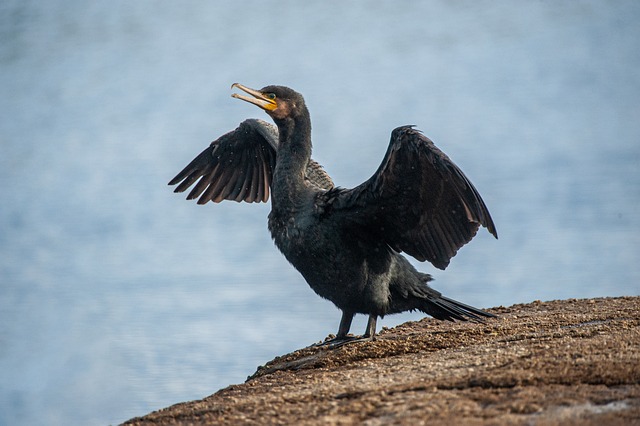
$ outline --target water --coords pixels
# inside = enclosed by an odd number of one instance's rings
[[[256,108],[230,98],[229,84],[237,81],[256,88],[271,83],[287,84],[305,94],[314,122],[314,155],[341,186],[354,186],[370,176],[383,157],[392,128],[415,123],[454,159],[474,182],[490,208],[501,237],[497,242],[484,231],[458,254],[445,273],[422,263],[418,268],[435,274],[435,288],[479,308],[555,298],[639,295],[640,199],[640,48],[640,5],[633,1],[606,2],[377,2],[302,4],[283,2],[104,2],[4,0],[0,10],[0,425],[114,424],[174,403],[204,397],[227,385],[241,382],[266,360],[317,341],[338,328],[339,311],[316,296],[273,246],[265,226],[269,205],[220,204],[201,207],[172,193],[166,182],[213,139],[248,117],[266,118]],[[423,315],[409,314],[384,318],[382,325],[391,326]],[[362,332],[365,322],[360,317],[352,330]]]

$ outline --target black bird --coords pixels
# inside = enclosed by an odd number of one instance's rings
[[[392,131],[390,144],[382,163],[370,179],[352,189],[337,188],[321,167],[311,159],[311,119],[302,95],[285,86],[268,86],[257,91],[236,83],[231,85],[252,96],[237,94],[231,96],[259,106],[274,120],[278,130],[259,120],[246,120],[235,130],[224,135],[214,142],[171,181],[171,185],[181,182],[175,191],[182,192],[200,178],[187,199],[200,197],[198,203],[227,199],[239,201],[267,201],[271,187],[272,210],[269,215],[268,226],[276,245],[317,294],[333,302],[343,312],[335,343],[357,339],[347,336],[355,313],[370,315],[363,338],[374,338],[378,317],[417,309],[440,320],[481,320],[495,315],[446,297],[428,285],[432,277],[415,269],[401,253],[405,253],[421,261],[427,260],[440,269],[445,269],[457,250],[472,239],[481,225],[497,238],[497,232],[488,210],[478,192],[459,168],[425,136],[411,126],[398,127]]]

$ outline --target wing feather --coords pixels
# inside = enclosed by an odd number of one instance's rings
[[[247,176],[247,168],[252,152],[256,147],[250,147],[252,148],[238,153],[237,166],[235,167],[236,173],[236,179],[232,182],[231,179],[229,183],[226,187],[227,192],[224,198],[236,201],[243,201],[238,199],[237,200],[244,187]]]
[[[278,143],[278,132],[275,126],[258,119],[249,119],[244,121],[234,130],[223,135],[213,142],[170,181],[168,185],[177,185],[173,192],[184,192],[194,184],[186,199],[198,199],[197,204],[203,204],[212,201],[217,203],[226,200],[253,202],[266,202],[269,196]],[[316,187],[327,190],[333,188],[333,181],[317,162],[310,160],[307,169],[307,178]]]
[[[234,130],[223,135],[213,142],[170,181],[169,185],[178,185],[173,192],[183,192],[196,183],[186,199],[193,199],[198,198],[198,204],[204,204],[210,201],[219,202],[225,199],[237,201],[256,202],[265,202],[269,198],[264,196],[264,185],[270,185],[270,180],[263,179],[264,173],[269,174],[274,166],[277,146],[277,129],[272,125],[258,119],[249,119],[244,121]],[[263,172],[268,169],[269,173]]]
[[[214,180],[216,176],[216,172],[220,164],[213,165],[209,164],[205,170],[203,170],[202,176],[196,184],[188,195],[186,199],[194,199],[200,197],[205,190]]]
[[[251,198],[250,194],[251,182],[253,178],[253,165],[252,161],[244,161],[244,169],[243,173],[244,177],[238,190],[234,200],[238,202],[245,200],[250,200]],[[255,156],[253,149],[250,155]]]
[[[445,269],[457,250],[472,239],[481,225],[497,238],[495,226],[487,208],[479,193],[460,169],[424,135],[410,126],[402,126],[393,131],[387,152],[380,166],[371,178],[359,186],[349,190],[337,188],[324,194],[324,204],[331,206],[331,212],[341,219],[378,234],[393,249],[404,252],[422,261],[427,260],[440,269]]]

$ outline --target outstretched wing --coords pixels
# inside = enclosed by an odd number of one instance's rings
[[[336,188],[326,194],[327,211],[338,220],[345,220],[366,232],[379,234],[388,245],[397,251],[402,251],[421,261],[428,260],[439,269],[445,269],[457,250],[472,239],[481,225],[497,238],[497,231],[488,210],[479,193],[459,168],[423,134],[408,125],[393,130],[389,147],[381,165],[371,178],[359,186],[349,190]]]
[[[204,204],[210,201],[217,203],[226,200],[253,202],[264,202],[268,201],[273,170],[275,166],[278,141],[278,131],[276,127],[260,119],[246,119],[234,130],[223,135],[212,143],[168,183],[171,185],[178,185],[173,192],[183,192],[195,184],[186,199],[198,199],[198,204]],[[323,189],[333,188],[333,183],[321,166],[311,159],[307,168],[307,178],[315,185]]]

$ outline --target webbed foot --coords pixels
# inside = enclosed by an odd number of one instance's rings
[[[365,335],[359,336],[347,335],[345,336],[329,338],[321,343],[317,343],[310,346],[315,347],[326,347],[332,349],[336,348],[352,343],[368,341],[372,341],[375,340],[374,336],[369,336]]]

